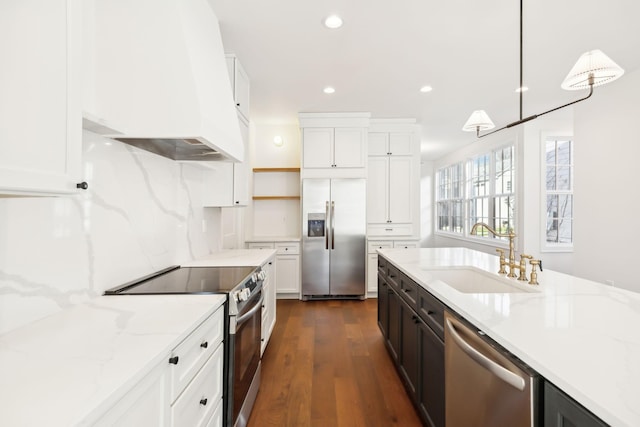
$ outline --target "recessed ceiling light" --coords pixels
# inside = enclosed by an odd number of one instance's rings
[[[323,90],[324,93],[329,94],[333,94],[335,91],[336,90],[332,87],[325,87]]]
[[[341,27],[343,23],[343,19],[336,15],[330,15],[324,20],[324,24],[327,28],[332,29],[336,29]]]
[[[516,88],[515,92],[519,93],[520,92],[525,92],[529,90],[530,89],[526,86],[521,86],[523,87]]]
[[[425,93],[430,92],[434,89],[431,86],[427,85],[420,88],[420,92]]]

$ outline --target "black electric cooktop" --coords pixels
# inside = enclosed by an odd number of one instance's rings
[[[120,294],[130,295],[159,294],[193,294],[228,293],[246,282],[257,267],[171,267],[153,274],[105,291],[107,295]]]

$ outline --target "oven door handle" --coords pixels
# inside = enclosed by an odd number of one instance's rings
[[[264,294],[261,294],[261,296],[257,304],[248,311],[236,319],[236,327],[240,325],[250,318],[251,317],[262,307],[262,303],[264,302]]]

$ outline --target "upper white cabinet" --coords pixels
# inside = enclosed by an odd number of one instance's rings
[[[203,188],[204,193],[203,198],[203,206],[208,207],[234,207],[247,206],[249,199],[249,194],[248,183],[250,171],[248,159],[243,162],[210,162],[207,164],[208,168],[205,172],[205,180]],[[245,147],[248,147],[249,131],[248,125],[242,120],[239,120],[240,127]]]
[[[302,164],[303,176],[337,176],[338,173],[364,176],[366,166],[367,152],[367,130],[370,113],[299,113],[299,119],[302,130]],[[335,172],[327,172],[331,169]]]
[[[235,103],[237,110],[247,122],[249,119],[250,91],[250,81],[247,74],[235,55],[227,53],[226,58],[227,67],[229,75]]]
[[[372,236],[419,236],[419,202],[420,198],[419,185],[419,132],[413,120],[379,120],[373,120],[368,137],[369,141],[367,201],[367,235]]]
[[[359,128],[309,128],[303,130],[303,168],[359,168],[365,166],[366,152],[366,133],[365,129]]]
[[[81,8],[79,0],[3,0],[0,4],[0,54],[3,62],[0,72],[0,194],[35,195],[53,195],[77,192],[76,185],[80,179],[82,141],[81,108],[79,61],[81,52]]]
[[[244,161],[244,151],[217,18],[209,2],[205,0],[87,0],[82,4],[85,8],[84,63],[86,93],[83,107],[89,115],[114,126],[127,138],[155,140],[196,140],[234,161]]]
[[[205,193],[203,198],[204,206],[217,207],[247,206],[249,202],[249,181],[251,173],[249,155],[241,162],[219,162],[207,164],[212,170],[205,173],[205,184],[204,189]],[[249,80],[247,75],[235,55],[227,54],[226,59],[227,68],[234,93],[234,97],[239,125],[245,154],[249,152],[250,129],[249,124]]]

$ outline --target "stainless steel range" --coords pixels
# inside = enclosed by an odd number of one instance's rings
[[[224,389],[225,425],[231,427],[244,427],[248,421],[260,384],[260,372],[261,366],[260,357],[262,306],[264,298],[262,294],[262,283],[265,273],[258,267],[184,267],[174,266],[111,289],[105,291],[105,295],[197,294],[224,294],[228,295],[225,307],[225,332]]]

